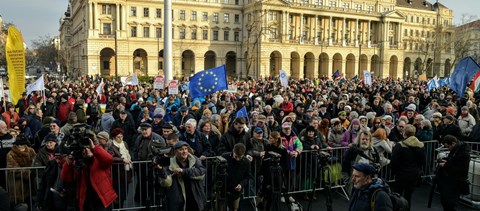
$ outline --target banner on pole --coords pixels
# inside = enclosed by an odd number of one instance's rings
[[[154,89],[160,89],[160,90],[164,88],[164,76],[156,76],[154,82]]]

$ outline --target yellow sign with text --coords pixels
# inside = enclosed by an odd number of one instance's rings
[[[6,45],[6,56],[8,72],[9,82],[9,88],[13,103],[17,103],[20,98],[25,90],[25,49],[22,34],[16,27],[10,26],[8,30],[8,35]]]

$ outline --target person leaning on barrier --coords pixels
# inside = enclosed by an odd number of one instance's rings
[[[87,137],[90,142],[90,146],[84,146],[82,152],[83,158],[81,158],[83,162],[79,168],[76,167],[78,161],[75,161],[68,157],[62,168],[60,176],[63,182],[73,184],[77,192],[75,195],[80,211],[87,210],[101,211],[108,210],[112,210],[111,205],[118,196],[113,188],[111,173],[111,165],[114,157],[92,140],[96,138],[91,130]]]
[[[35,184],[30,184],[31,181],[30,178],[31,171],[28,169],[22,169],[20,170],[10,170],[7,175],[8,183],[9,196],[10,202],[13,205],[21,203],[28,201],[28,197],[30,197],[32,193],[30,192],[29,187],[36,187]],[[34,158],[36,154],[33,148],[29,146],[30,144],[27,140],[23,135],[19,135],[16,139],[11,150],[7,155],[7,168],[15,168],[30,167]]]
[[[186,142],[180,141],[174,146],[175,156],[170,159],[170,166],[164,166],[156,165],[155,168],[158,181],[161,186],[167,188],[167,201],[166,210],[171,211],[187,210],[189,211],[204,210],[206,201],[206,197],[204,187],[204,180],[206,169],[202,164],[200,160],[188,151],[190,147]]]
[[[380,166],[380,157],[378,153],[374,147],[371,140],[373,138],[368,130],[361,130],[358,134],[353,144],[345,153],[342,162],[342,173],[344,177],[348,177],[351,173],[351,166],[355,164],[362,163],[370,164],[374,166]]]
[[[119,200],[118,205],[122,208],[123,202],[126,198],[128,191],[128,187],[131,182],[132,176],[132,171],[133,165],[128,146],[123,140],[123,136],[124,132],[121,128],[115,128],[109,133],[114,141],[109,141],[108,145],[107,150],[113,157],[113,163],[112,167],[113,177],[113,186],[116,192],[119,196]]]
[[[368,211],[372,210],[377,211],[393,211],[393,207],[392,202],[387,192],[389,187],[386,182],[379,178],[375,178],[376,170],[374,166],[367,164],[363,163],[359,163],[352,166],[353,169],[352,174],[352,180],[354,187],[350,200],[349,211]]]
[[[409,124],[405,126],[404,133],[404,137],[407,138],[403,141],[398,142],[393,149],[393,150],[390,162],[393,176],[394,176],[395,180],[393,187],[394,192],[398,193],[405,197],[407,201],[411,204],[411,198],[414,191],[421,176],[422,168],[425,162],[426,157],[425,156],[424,143],[420,142],[418,138],[415,135],[415,127]]]
[[[246,146],[242,143],[238,143],[234,145],[232,153],[222,155],[227,161],[227,204],[230,210],[237,211],[239,208],[241,195],[248,184],[249,179],[251,179],[251,164],[249,160],[244,156],[246,151]]]
[[[456,208],[460,195],[465,195],[469,189],[468,178],[468,174],[470,159],[470,147],[464,143],[460,141],[455,137],[451,135],[446,135],[441,141],[444,147],[450,151],[447,157],[438,162],[439,167],[437,171],[438,189],[440,193],[442,206],[443,206],[444,210],[456,210]]]
[[[47,162],[45,170],[43,175],[40,180],[39,187],[37,193],[37,210],[54,211],[62,211],[67,209],[67,204],[65,200],[65,188],[59,176],[59,172],[61,172],[62,167],[66,160],[68,155],[68,150],[61,146],[56,146],[54,153],[54,159]]]

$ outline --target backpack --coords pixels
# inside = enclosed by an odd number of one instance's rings
[[[388,195],[392,203],[393,209],[393,211],[406,211],[410,210],[408,201],[402,196],[400,194],[393,192],[389,190],[386,190],[382,188],[378,188],[372,193],[371,200],[371,210],[374,211],[375,209],[376,194],[380,191],[385,191]]]

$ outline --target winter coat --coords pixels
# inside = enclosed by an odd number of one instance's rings
[[[348,145],[353,143],[355,140],[357,136],[358,131],[353,130],[353,129],[351,126],[350,129],[345,131],[345,132],[342,136],[342,137],[340,141],[341,146],[348,146]]]
[[[354,164],[361,163],[365,163],[370,164],[374,166],[380,164],[380,156],[379,154],[373,146],[370,148],[366,150],[362,150],[359,146],[358,144],[355,144],[346,151],[343,157],[342,162],[342,172],[351,175],[352,171],[351,168]],[[360,155],[364,154],[368,159]]]
[[[40,117],[34,114],[35,115],[31,115],[28,119],[28,126],[30,129],[33,135],[37,135],[36,134],[42,127],[42,121]]]
[[[37,200],[38,206],[42,207],[44,211],[45,210],[66,210],[67,206],[66,199],[54,194],[49,188],[53,188],[60,192],[59,190],[63,189],[63,183],[57,184],[61,187],[56,187],[56,183],[57,179],[60,180],[58,177],[59,170],[61,171],[60,167],[56,160],[52,160],[47,163],[43,176],[42,176],[39,184],[39,188],[37,192]]]
[[[425,156],[424,143],[420,142],[415,136],[411,136],[395,145],[392,154],[390,163],[392,169],[392,173],[397,180],[406,180],[419,177],[426,158]]]
[[[120,128],[125,132],[123,133],[124,137],[123,140],[127,143],[129,147],[131,147],[135,144],[133,141],[134,136],[137,132],[135,128],[135,127],[134,123],[130,122],[128,118],[126,118],[124,122],[120,119],[114,121],[111,128],[112,130],[116,128]]]
[[[221,137],[219,146],[218,147],[218,153],[221,154],[232,151],[235,144],[240,143],[246,144],[244,145],[247,146],[247,152],[249,149],[249,144],[250,138],[251,138],[249,133],[245,132],[245,130],[244,130],[239,134],[232,125],[225,134]]]
[[[74,164],[69,166],[68,163],[64,163],[60,176],[63,182],[67,183],[76,182],[77,186],[77,198],[80,211],[84,211],[84,204],[86,199],[87,187],[89,181],[91,185],[101,201],[104,207],[109,207],[117,197],[112,185],[111,166],[113,159],[112,155],[107,152],[100,145],[96,145],[92,151],[94,156],[89,168],[85,163],[81,168],[81,172],[75,168]],[[74,178],[72,178],[72,171],[74,171]],[[89,178],[87,181],[87,175]]]
[[[187,142],[194,151],[195,156],[199,157],[203,155],[207,157],[212,156],[214,155],[211,144],[210,143],[203,134],[195,130],[194,134],[189,134],[186,132],[182,133],[180,137],[179,138],[180,141],[184,141]]]
[[[457,137],[455,138],[460,138],[462,137],[462,133],[460,127],[454,124],[455,123],[450,123],[452,124],[446,125],[444,124],[442,128],[440,129],[439,134],[440,138],[439,141],[442,139],[447,135],[451,135]]]
[[[44,105],[41,106],[42,111],[44,112],[43,115],[46,116],[50,116],[56,118],[57,111],[57,107],[56,103],[52,103],[47,101]]]
[[[42,167],[47,165],[47,164],[50,160],[54,160],[54,151],[48,151],[45,145],[44,147],[40,148],[40,149],[34,158],[32,166],[35,167]],[[39,178],[41,178],[44,172],[44,169],[38,169],[37,172]]]
[[[86,123],[87,117],[84,109],[84,105],[75,105],[74,110],[77,116],[77,122],[80,123]]]
[[[9,199],[11,203],[17,204],[25,201],[29,196],[34,194],[34,191],[30,192],[29,186],[30,187],[35,184],[29,184],[30,180],[30,170],[26,169],[21,170],[9,171],[7,175],[8,181]],[[7,168],[15,168],[30,167],[34,158],[36,154],[33,148],[27,147],[24,151],[20,151],[15,144],[7,155]]]
[[[194,118],[192,114],[188,113],[186,116],[182,116],[180,111],[178,111],[178,113],[174,116],[172,121],[174,126],[178,128],[180,131],[180,125],[184,125],[187,120],[192,119]],[[184,128],[183,130],[180,132],[184,132]]]
[[[311,145],[317,145],[322,149],[327,147],[328,146],[324,138],[320,133],[318,130],[315,130],[314,140],[307,140],[306,135],[306,129],[304,129],[300,132],[299,137],[299,139],[302,141],[304,149],[306,150],[310,150],[311,149]],[[302,139],[303,137],[303,141]]]
[[[57,114],[57,118],[64,124],[67,122],[69,113],[73,110],[73,105],[71,103],[67,102],[63,103],[59,103],[58,108]]]
[[[144,137],[141,135],[137,136],[135,140],[135,146],[133,149],[133,154],[132,158],[135,160],[139,161],[143,161],[150,160],[152,153],[152,145],[153,145],[157,148],[166,146],[166,143],[163,137],[153,132],[152,133],[150,137]]]
[[[468,115],[464,117],[460,116],[458,118],[458,126],[460,127],[462,135],[465,137],[468,137],[470,133],[471,133],[473,128],[476,124],[476,122],[474,118],[471,114],[468,114]]]
[[[101,118],[100,122],[102,130],[108,133],[110,133],[111,130],[114,122],[115,122],[115,120],[111,113],[104,113]]]
[[[154,172],[158,175],[157,177],[161,186],[167,188],[167,211],[178,211],[182,210],[185,211],[186,207],[186,199],[185,186],[184,181],[189,180],[191,189],[198,208],[197,210],[204,210],[206,200],[207,200],[204,189],[204,178],[206,173],[206,169],[198,158],[193,155],[189,154],[188,157],[188,167],[183,169],[183,174],[173,174],[174,170],[175,169],[180,167],[175,156],[170,159],[170,166],[159,171]]]
[[[15,112],[12,114],[8,111],[4,112],[3,112],[2,116],[3,116],[5,120],[5,124],[6,123],[8,128],[12,128],[13,126],[13,125],[17,124],[19,119],[19,115]]]
[[[389,154],[393,153],[392,152],[393,144],[394,143],[388,140],[379,140],[378,138],[374,137],[372,137],[372,143],[375,148],[377,151],[380,157],[380,162],[381,166],[385,166],[389,164],[390,162],[390,160],[385,156],[385,152]]]
[[[380,188],[383,190],[377,192],[375,196],[375,207],[374,211],[393,211],[393,207],[392,202],[388,194],[390,190],[388,184],[379,178],[374,178],[371,184],[367,185],[367,186],[360,189],[354,189],[350,200],[349,211],[368,211],[372,210],[371,202],[373,193]]]
[[[389,140],[394,142],[396,143],[402,141],[404,138],[402,133],[400,133],[399,129],[398,131],[398,126],[397,126],[393,128],[389,134],[388,137]]]
[[[302,143],[298,138],[296,135],[291,134],[289,138],[287,139],[283,133],[281,133],[281,140],[286,149],[289,156],[289,170],[295,170],[296,168],[296,158],[291,156],[292,151],[293,152],[297,152],[299,157],[303,149],[303,147]]]
[[[340,147],[342,146],[341,141],[341,137],[342,139],[344,132],[345,134],[345,130],[344,128],[340,129],[343,131],[339,132],[335,131],[332,126],[329,131],[328,140],[328,144],[332,147]]]
[[[419,140],[423,142],[425,141],[429,141],[433,140],[433,132],[432,128],[422,128],[418,130],[416,135]]]
[[[248,181],[252,178],[251,171],[251,164],[249,160],[244,156],[242,160],[238,161],[233,158],[232,153],[227,153],[229,154],[222,155],[227,161],[227,186],[226,188],[228,193],[232,195],[232,198],[238,198],[248,186]],[[239,183],[242,187],[241,191],[236,191],[235,188]]]

